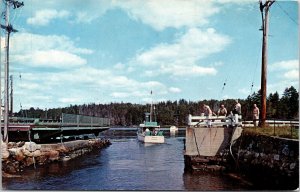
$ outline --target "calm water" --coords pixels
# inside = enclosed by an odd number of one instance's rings
[[[62,163],[55,163],[35,169],[28,169],[22,173],[22,178],[3,178],[3,188],[10,190],[22,190],[26,189],[33,190],[247,190],[247,186],[243,186],[238,182],[226,176],[217,174],[193,174],[184,172],[184,159],[183,157],[184,137],[166,137],[166,144],[150,145],[146,145],[139,142],[133,137],[128,135],[115,137],[111,139],[112,145],[104,149],[93,152],[83,157],[81,157]]]

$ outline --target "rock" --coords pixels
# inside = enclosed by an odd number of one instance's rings
[[[8,158],[10,154],[8,150],[7,151],[7,147],[6,143],[2,142],[1,143],[1,150],[2,160],[5,159],[7,159]]]
[[[15,142],[9,142],[7,143],[7,147],[8,149],[12,148],[16,148],[17,146]]]
[[[54,161],[54,160],[58,160],[59,158],[59,152],[57,151],[49,151],[48,156],[49,154],[49,160]]]
[[[25,157],[23,154],[24,153],[21,153],[16,156],[15,157],[16,160],[18,161],[22,161]]]
[[[41,145],[37,145],[36,143],[32,142],[25,142],[24,146],[23,147],[24,149],[30,151],[28,152],[33,152],[37,150],[41,149]]]
[[[32,153],[24,148],[23,149],[23,154],[28,157],[32,157],[34,155]]]
[[[36,162],[37,162],[41,165],[46,163],[48,158],[46,157],[48,156],[43,155],[39,155],[41,156],[36,157]]]
[[[279,155],[277,154],[274,155],[274,160],[278,160],[277,161],[279,160]]]
[[[23,148],[13,148],[8,150],[11,156],[12,156],[16,159],[14,160],[20,161],[24,159],[25,157],[23,152]]]
[[[289,170],[293,170],[296,166],[296,163],[291,163],[289,167],[291,169]]]
[[[37,157],[41,155],[41,151],[39,150],[37,150],[32,153],[33,157]]]
[[[26,143],[23,141],[18,142],[16,143],[17,147],[21,147]]]
[[[9,156],[10,155],[8,151],[7,150],[3,151],[5,150],[2,150],[2,160],[7,159]]]
[[[29,166],[35,163],[34,158],[32,157],[27,157],[24,162],[26,166]]]
[[[7,173],[3,171],[2,172],[2,177],[7,178],[14,178],[18,177],[18,178],[22,176],[20,175],[15,175]]]
[[[4,169],[2,169],[6,172],[11,173],[16,173],[17,172],[17,168],[16,168],[15,164],[10,161],[7,161],[4,165],[3,163]]]

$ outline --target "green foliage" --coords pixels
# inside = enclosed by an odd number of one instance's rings
[[[94,103],[81,105],[70,105],[69,107],[44,110],[31,108],[27,110],[23,110],[15,114],[15,116],[59,120],[62,113],[77,114],[110,118],[111,126],[129,126],[138,125],[144,121],[144,113],[150,111],[150,104],[145,105],[126,103],[121,103],[99,104]],[[188,114],[199,115],[203,112],[202,105],[206,104],[210,106],[212,110],[216,113],[222,103],[227,109],[228,113],[233,110],[235,103],[235,99],[228,99],[220,101],[211,99],[212,100],[206,100],[195,102],[181,99],[177,101],[158,102],[155,106],[155,118],[160,125],[170,125],[185,126]],[[278,93],[270,94],[267,99],[267,118],[287,119],[298,118],[299,112],[298,110],[299,106],[299,94],[293,86],[285,89],[282,97],[280,99]],[[238,99],[242,106],[242,115],[244,120],[252,120],[252,109],[255,102],[260,109],[260,90],[245,99]]]
[[[254,128],[253,127],[245,128],[244,129],[245,132],[255,134],[260,134],[270,136],[274,136],[288,138],[295,139],[299,139],[299,129],[295,127],[291,126],[284,126],[280,127],[276,126],[267,126],[262,128],[258,127]]]

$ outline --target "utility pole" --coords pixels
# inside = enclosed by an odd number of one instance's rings
[[[13,77],[14,76],[10,75],[10,106],[9,113],[11,117],[13,114]]]
[[[266,103],[267,79],[267,52],[268,32],[268,20],[269,14],[268,14],[270,6],[276,1],[274,0],[266,0],[264,4],[262,1],[263,0],[259,0],[260,6],[261,15],[262,19],[262,29],[263,33],[262,48],[262,64],[261,83],[261,114],[260,112],[261,125],[259,126],[263,127],[265,126],[266,116]]]
[[[3,141],[2,128],[2,120],[3,116],[2,105],[2,64],[1,60],[2,61],[1,53],[2,41],[2,37],[1,39],[2,35],[1,30],[0,31],[0,130],[1,142]],[[0,11],[2,8],[2,3],[0,3]],[[0,20],[1,22],[2,13],[0,16]]]
[[[10,34],[13,32],[18,32],[12,26],[9,22],[10,7],[13,6],[13,9],[19,8],[24,5],[24,3],[13,0],[5,0],[5,25],[1,24],[1,28],[5,29],[6,31],[6,39],[5,44],[6,52],[5,56],[4,77],[4,123],[4,130],[3,141],[7,143],[8,143],[8,137],[9,117],[9,44]]]

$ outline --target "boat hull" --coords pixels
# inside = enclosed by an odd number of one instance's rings
[[[141,134],[138,134],[138,140],[144,143],[164,143],[165,141],[164,136],[145,136]]]

